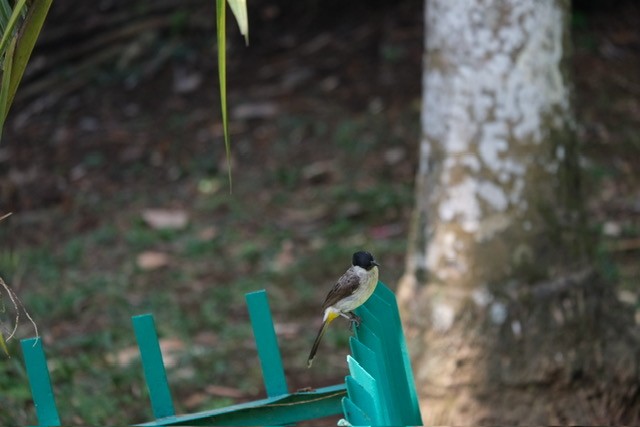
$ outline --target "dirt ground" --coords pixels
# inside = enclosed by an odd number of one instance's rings
[[[243,294],[263,287],[268,290],[291,390],[343,382],[348,332],[339,326],[329,333],[312,371],[303,366],[319,320],[318,306],[335,278],[348,266],[350,254],[359,247],[371,250],[383,265],[381,279],[393,287],[402,272],[418,147],[422,43],[422,1],[364,2],[311,1],[292,6],[285,2],[250,2],[250,47],[229,27],[228,73],[233,189],[230,195],[220,119],[214,44],[214,2],[146,2],[57,0],[11,114],[0,147],[0,211],[14,214],[0,224],[0,274],[22,298],[44,338],[64,424],[124,424],[151,419],[128,316],[150,311],[155,314],[178,412],[196,411],[264,397]],[[598,269],[620,285],[620,298],[640,310],[640,262],[640,82],[640,10],[632,1],[606,5],[595,2],[578,4],[572,20],[577,117],[584,150],[585,181],[592,224],[603,232]],[[0,423],[34,423],[33,410],[18,356],[0,363]],[[28,337],[34,332],[23,321],[19,336]],[[14,341],[11,353],[20,353]]]

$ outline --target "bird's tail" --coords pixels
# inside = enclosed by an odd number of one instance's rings
[[[307,363],[307,368],[310,368],[312,366],[313,360],[318,349],[321,340],[326,331],[328,326],[334,319],[338,317],[338,315],[334,313],[330,313],[327,317],[323,322],[314,342],[309,355]]]

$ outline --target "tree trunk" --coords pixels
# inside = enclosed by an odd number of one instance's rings
[[[416,203],[406,270],[398,291],[407,320],[419,390],[423,399],[425,424],[541,424],[639,422],[638,339],[630,334],[631,316],[620,308],[610,287],[602,284],[591,267],[593,242],[585,228],[568,74],[569,0],[506,0],[495,2],[476,0],[426,0],[425,61],[420,165],[416,180]]]

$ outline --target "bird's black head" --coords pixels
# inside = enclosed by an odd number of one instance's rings
[[[366,270],[370,270],[375,266],[380,266],[375,260],[372,254],[368,252],[364,251],[358,251],[353,254],[352,263],[354,266],[358,266]]]

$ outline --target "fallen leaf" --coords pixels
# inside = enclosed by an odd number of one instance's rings
[[[190,410],[194,410],[204,403],[209,396],[205,393],[197,392],[186,397],[182,402],[185,407]]]
[[[204,331],[197,334],[194,338],[195,343],[201,346],[205,346],[212,347],[216,345],[219,341],[217,334],[210,331]]]
[[[214,385],[210,385],[205,388],[206,393],[213,395],[238,399],[244,397],[244,393],[239,389],[225,386]]]
[[[315,222],[320,220],[327,216],[330,208],[326,205],[322,204],[318,204],[312,205],[306,208],[292,208],[283,210],[281,217],[284,223],[306,224]]]
[[[193,92],[197,90],[201,85],[203,81],[203,77],[201,73],[197,72],[191,72],[184,69],[174,69],[173,89],[175,93],[181,94],[185,94]]]
[[[342,205],[339,209],[340,215],[346,218],[355,218],[359,217],[365,213],[365,210],[361,203],[354,201],[350,201],[352,202],[347,202]]]
[[[302,328],[302,324],[295,322],[290,322],[282,323],[278,322],[273,325],[277,335],[286,338],[294,338],[298,336]]]
[[[302,170],[302,175],[305,180],[313,184],[325,183],[329,181],[335,176],[336,172],[336,167],[334,161],[318,161],[306,166]]]
[[[171,209],[145,209],[142,213],[143,220],[153,229],[182,229],[187,226],[189,219],[187,212],[185,210],[177,209],[169,210]]]
[[[274,271],[283,271],[295,263],[294,245],[293,242],[288,239],[284,241],[282,243],[281,249],[276,258],[274,262]]]
[[[131,346],[120,350],[114,354],[108,354],[106,357],[107,362],[111,364],[116,364],[120,366],[127,366],[131,364],[135,360],[139,359],[140,355],[139,350],[137,346]]]
[[[159,343],[163,357],[163,360],[166,367],[171,367],[176,365],[178,360],[178,354],[182,352],[185,348],[185,345],[183,341],[173,338],[168,338],[166,339],[160,339]],[[120,350],[113,354],[108,354],[106,358],[108,363],[115,364],[122,366],[127,366],[140,358],[139,348],[136,346],[130,346]]]
[[[406,150],[401,147],[396,147],[388,149],[384,153],[384,159],[387,164],[393,166],[398,164],[406,158]]]
[[[617,237],[621,235],[622,229],[621,225],[619,223],[612,221],[608,221],[604,223],[603,228],[603,233],[605,236],[612,237]]]
[[[278,113],[278,108],[276,104],[268,102],[259,102],[255,103],[247,103],[239,105],[232,110],[231,115],[234,120],[266,119],[273,117]]]
[[[170,261],[170,256],[166,253],[155,251],[146,251],[141,253],[137,255],[136,263],[139,268],[146,271],[155,270],[164,267],[168,265]]]
[[[219,232],[218,228],[214,226],[208,226],[200,231],[198,234],[198,238],[203,241],[210,241],[214,239],[218,236]]]
[[[167,338],[165,339],[160,339],[159,342],[161,350],[163,356],[163,360],[166,367],[173,367],[177,365],[180,354],[184,352],[186,346],[184,342],[178,339],[174,338]]]

